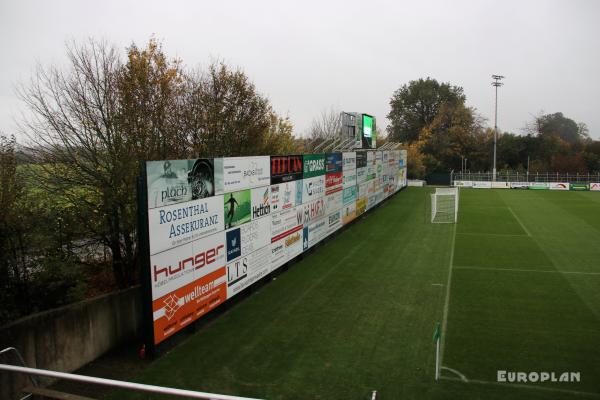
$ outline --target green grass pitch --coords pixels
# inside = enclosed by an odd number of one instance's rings
[[[286,272],[214,320],[168,354],[156,360],[137,378],[138,382],[219,393],[271,399],[368,399],[372,390],[377,390],[381,399],[557,399],[600,398],[600,193],[469,189],[460,191],[459,224],[430,224],[430,188],[408,188],[310,254]],[[518,371],[580,372],[580,383],[530,383],[510,384],[497,382],[497,370]],[[443,321],[442,380],[434,381],[435,347],[431,339],[436,321]],[[119,393],[113,393],[112,398],[149,398],[147,394]]]

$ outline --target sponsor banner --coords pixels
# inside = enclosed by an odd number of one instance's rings
[[[343,191],[339,191],[328,195],[325,198],[325,211],[327,215],[332,213],[341,209],[343,205]]]
[[[171,205],[189,201],[213,196],[215,194],[214,165],[212,159],[190,159],[188,160],[175,160],[153,161],[146,162],[148,197],[148,207],[149,209]]]
[[[176,290],[157,299],[152,302],[154,337],[154,343],[157,344],[226,301],[227,295],[226,267],[223,266],[186,285],[181,287]]]
[[[322,218],[309,224],[304,226],[303,231],[303,251],[305,251],[312,247],[320,241],[327,236],[327,232],[328,228],[327,218]]]
[[[271,210],[271,214],[292,208],[302,203],[302,179],[294,182],[288,182],[276,185],[272,185],[270,188],[270,193],[271,197],[270,202]],[[298,183],[300,183],[300,190],[298,190]],[[298,202],[298,197],[300,198],[300,202]]]
[[[321,218],[325,216],[325,198],[319,198],[303,205],[304,211],[303,220],[303,224],[306,224]]]
[[[454,181],[454,186],[457,187],[473,187],[473,182],[471,181],[460,181],[456,180],[458,181]]]
[[[223,196],[224,202],[224,215],[225,229],[227,229],[238,226],[250,221],[252,217],[252,212],[251,189],[228,193]]]
[[[356,175],[356,152],[344,152],[342,156],[343,160],[343,188],[347,188],[356,185],[357,180]]]
[[[320,175],[322,176],[318,176],[302,180],[302,203],[306,203],[319,198],[325,196],[325,175]]]
[[[281,239],[272,243],[270,249],[271,249],[270,264],[270,271],[273,271],[285,264],[288,260],[287,255],[285,244],[283,239]]]
[[[377,204],[376,193],[373,193],[368,196],[367,206],[367,210],[369,210],[372,208]]]
[[[343,189],[343,172],[337,172],[335,173],[330,173],[326,174],[326,195],[340,191]]]
[[[343,190],[343,204],[345,205],[349,203],[355,203],[358,197],[358,187],[356,186],[352,186],[354,187],[347,188]]]
[[[180,246],[154,255],[150,257],[152,294],[152,299],[155,300],[199,279],[205,275],[225,266],[226,260],[225,237],[224,232],[219,232],[202,240]]]
[[[376,178],[376,156],[375,151],[368,151],[367,154],[367,176],[366,180],[368,181]]]
[[[271,245],[269,244],[247,255],[241,257],[227,265],[227,299],[232,297],[270,273],[270,269]]]
[[[366,212],[368,200],[367,198],[359,198],[356,202],[356,215],[357,217],[362,214]]]
[[[588,184],[586,183],[571,183],[570,186],[570,190],[579,191],[587,191],[588,189]]]
[[[152,255],[215,233],[224,230],[223,196],[215,196],[152,209],[148,213],[148,218],[150,249],[150,254]]]
[[[381,189],[377,191],[375,195],[376,197],[375,202],[376,200],[376,204],[379,204],[382,200],[383,202],[384,197],[383,190]]]
[[[283,239],[282,239],[284,243],[286,251],[286,256],[288,261],[301,254],[303,250],[303,229],[294,232]]]
[[[369,183],[364,183],[359,185],[358,186],[358,198],[365,198],[368,196],[369,192],[368,192],[370,185]]]
[[[508,182],[497,182],[497,181],[491,183],[493,189],[506,189],[510,188],[510,183]]]
[[[343,225],[345,225],[349,223],[356,218],[356,202],[351,202],[351,203],[344,205],[342,216],[342,221]]]
[[[382,171],[382,151],[375,151],[375,158],[376,164],[375,175],[375,179],[379,179],[381,177]]]
[[[356,152],[356,178],[357,184],[364,183],[367,179],[367,152],[363,151],[358,151],[360,152]]]
[[[303,178],[303,155],[290,155],[288,156],[271,156],[270,160],[271,164],[270,170],[271,172],[271,185],[297,180]]]
[[[281,239],[302,227],[304,210],[302,205],[286,210],[276,214],[271,215],[271,241],[272,243]]]
[[[227,263],[241,256],[247,255],[271,243],[271,227],[272,221],[268,218],[262,218],[245,224],[240,227],[226,231],[226,245]]]
[[[491,181],[473,181],[472,183],[472,187],[474,188],[485,189],[490,189],[492,186]]]
[[[398,150],[391,150],[393,151],[389,151],[389,155],[388,164],[392,169],[397,171],[399,166],[398,164],[399,162],[399,158],[400,154]]]
[[[217,193],[226,193],[244,190],[262,186],[266,186],[270,184],[270,156],[259,156],[257,157],[228,157],[222,158],[222,179],[217,179]]]
[[[592,191],[600,191],[600,183],[596,182],[592,182],[591,184],[590,182],[589,190]]]
[[[569,183],[567,182],[550,182],[549,185],[549,189],[552,190],[569,190]]]
[[[251,217],[253,221],[254,220],[265,217],[269,216],[271,212],[271,190],[270,186],[263,186],[265,187],[256,188],[251,190],[251,197],[252,213]]]
[[[528,188],[531,190],[548,190],[549,188],[549,184],[545,182],[531,182]]]
[[[304,154],[303,157],[303,179],[324,175],[325,173],[325,154]]]
[[[330,214],[326,217],[327,223],[327,235],[329,235],[333,233],[342,227],[342,210],[338,210]]]
[[[337,173],[343,173],[343,162],[342,153],[326,153],[326,174]]]
[[[510,184],[510,188],[513,189],[528,189],[529,187],[529,183],[527,182],[511,182]]]
[[[399,168],[406,168],[407,166],[407,150],[403,149],[404,150],[400,150]]]

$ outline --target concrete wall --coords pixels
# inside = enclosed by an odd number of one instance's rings
[[[20,351],[28,367],[70,372],[92,361],[119,344],[137,337],[141,334],[142,314],[141,287],[137,286],[129,289],[105,295],[56,309],[32,315],[0,328],[0,350],[9,347],[15,347]],[[21,388],[29,382],[27,377],[17,374],[0,371],[0,399],[20,398]],[[16,364],[15,357],[2,355],[0,359],[0,363]]]

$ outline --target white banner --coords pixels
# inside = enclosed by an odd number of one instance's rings
[[[237,258],[251,253],[271,243],[271,224],[272,222],[270,218],[262,218],[244,224],[239,227],[231,229],[225,232],[226,236],[227,263]]]
[[[589,190],[592,191],[600,191],[600,183],[596,182],[594,182],[589,184]]]
[[[341,209],[343,204],[343,191],[339,191],[328,195],[325,198],[325,209],[326,207],[325,213],[328,215],[332,213]]]
[[[322,218],[309,224],[304,226],[303,231],[303,250],[305,251],[316,244],[320,241],[327,236],[328,224],[327,218]]]
[[[297,180],[274,185],[270,186],[271,196],[271,214],[291,209],[298,205],[302,204],[302,188],[303,180]]]
[[[356,174],[356,152],[343,152],[343,188],[347,188],[356,185],[357,181]]]
[[[224,223],[223,219],[224,209],[223,196],[214,196],[208,198],[191,201],[149,210],[148,215],[150,246],[150,254],[152,255],[212,234],[224,230]]]
[[[493,186],[492,185],[491,181],[473,181],[472,183],[472,187],[474,188],[485,189],[489,189]]]
[[[304,211],[302,204],[292,209],[286,210],[271,216],[272,223],[271,226],[271,241],[273,242],[277,241],[295,231],[297,227],[301,227],[303,223],[303,217]]]
[[[260,156],[258,157],[239,157],[223,158],[223,192],[226,193],[258,187],[265,186],[270,184],[270,156]]]
[[[154,255],[150,257],[151,269],[152,299],[155,300],[172,292],[223,267],[226,263],[225,236],[223,231],[200,240],[180,246]]]
[[[325,196],[325,175],[323,175],[314,177],[301,180],[303,181],[302,190],[302,202],[303,204],[322,197]]]
[[[337,230],[342,227],[342,212],[343,211],[339,210],[335,212],[330,214],[326,217],[327,219],[327,235],[329,235],[333,233]]]
[[[311,222],[321,218],[325,216],[325,198],[320,198],[312,201],[303,205],[304,209],[303,224],[307,224]]]
[[[515,189],[528,189],[529,185],[529,183],[527,182],[511,182],[510,184],[510,188]]]
[[[458,181],[454,181],[454,186],[457,187],[473,187],[473,182],[471,181],[464,181],[456,180]]]
[[[497,181],[491,183],[491,187],[495,189],[506,189],[510,188],[510,186],[509,182],[497,182]]]
[[[550,182],[549,185],[549,189],[552,190],[569,190],[570,185],[569,184],[568,182]]]
[[[271,193],[270,186],[263,186],[265,187],[256,188],[251,190],[251,195],[252,217],[253,220],[269,216],[271,212]]]
[[[270,273],[270,268],[271,246],[267,245],[248,255],[239,258],[233,262],[227,265],[227,299],[232,297]]]

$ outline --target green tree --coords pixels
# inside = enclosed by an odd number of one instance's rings
[[[543,115],[536,118],[537,133],[541,135],[548,135],[555,136],[568,143],[571,145],[575,145],[588,137],[586,124],[578,124],[571,119],[564,116],[560,111],[556,113]]]
[[[466,98],[461,87],[451,85],[447,83],[438,83],[436,79],[428,78],[411,81],[394,92],[390,101],[391,109],[387,117],[390,121],[388,131],[390,140],[408,143],[418,140],[422,129],[433,122],[443,104],[451,105],[464,104]]]

